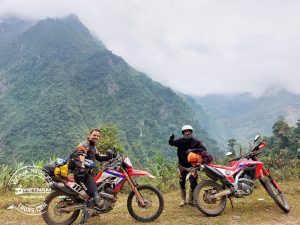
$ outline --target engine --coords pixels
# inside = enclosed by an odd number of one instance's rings
[[[104,211],[102,210],[106,211],[110,211],[112,208],[113,210],[114,204],[116,201],[115,197],[113,193],[113,189],[108,185],[105,185],[104,190],[100,192],[100,196],[104,199],[104,205],[101,210]]]
[[[243,177],[239,178],[238,183],[238,193],[239,197],[251,195],[253,193],[254,187],[254,182],[252,177],[246,174]]]
[[[104,200],[104,205],[102,209],[103,210],[111,211],[109,210],[113,209],[115,201],[116,201],[113,195],[104,193],[100,193],[100,195]]]

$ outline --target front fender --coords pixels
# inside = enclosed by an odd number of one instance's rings
[[[255,174],[256,178],[260,178],[262,176],[263,172],[262,168],[264,164],[261,162],[257,162],[256,167],[256,173]]]
[[[145,171],[139,170],[133,170],[127,173],[129,174],[127,175],[132,176],[138,176],[149,177],[155,179],[156,179],[156,177],[149,173]]]

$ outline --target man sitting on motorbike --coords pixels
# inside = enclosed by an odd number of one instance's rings
[[[92,171],[95,167],[95,160],[102,161],[108,161],[112,156],[104,155],[100,154],[97,150],[96,145],[100,138],[100,129],[94,129],[90,131],[89,137],[83,142],[78,145],[72,157],[75,164],[74,177],[76,182],[86,187],[88,195],[93,198],[97,206],[100,208],[104,205],[104,201],[99,195]]]

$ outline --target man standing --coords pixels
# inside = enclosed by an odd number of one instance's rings
[[[97,193],[97,188],[96,183],[94,179],[92,171],[95,166],[95,160],[102,161],[106,161],[112,158],[111,156],[105,155],[100,154],[97,150],[96,145],[100,138],[100,129],[93,129],[90,133],[88,139],[83,142],[79,144],[77,148],[72,157],[75,163],[75,167],[74,176],[76,183],[82,183],[86,186],[88,195],[93,198],[98,207],[102,207],[105,201],[100,197],[98,191]]]
[[[206,148],[202,142],[194,138],[192,134],[193,130],[192,126],[188,125],[184,125],[181,130],[183,137],[175,140],[175,136],[176,135],[172,134],[169,139],[169,145],[177,147],[178,164],[179,176],[180,176],[179,181],[180,188],[181,194],[181,200],[180,205],[181,207],[186,205],[186,190],[185,185],[186,177],[188,174],[187,168],[193,167],[188,161],[187,157],[190,149],[195,152],[199,152],[203,158],[204,162],[211,161],[211,156],[207,152]],[[197,184],[197,179],[198,177],[196,173],[194,176],[189,176],[190,185],[190,189],[188,201],[189,205],[194,205],[193,198],[193,192]]]

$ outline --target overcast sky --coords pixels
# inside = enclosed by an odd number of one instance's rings
[[[0,0],[0,16],[15,15],[30,19],[43,19],[47,17],[61,17],[73,13],[114,53],[122,57],[132,66],[140,71],[145,73],[154,80],[183,93],[193,95],[204,95],[214,93],[228,93],[251,92],[255,95],[261,95],[267,87],[285,88],[294,93],[300,93],[300,1],[296,0],[159,0],[16,0]]]

